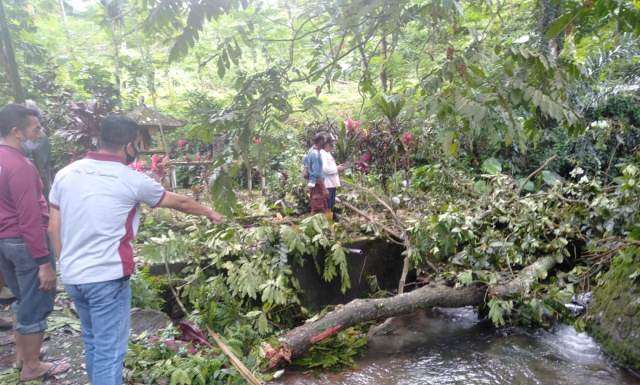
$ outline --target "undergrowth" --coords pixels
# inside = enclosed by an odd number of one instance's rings
[[[402,171],[388,180],[386,192],[378,190],[379,196],[387,197],[389,207],[384,207],[362,191],[350,190],[344,194],[346,200],[365,209],[377,209],[376,222],[367,224],[369,230],[381,234],[382,225],[403,222],[408,236],[407,251],[412,267],[433,279],[440,278],[459,286],[480,282],[491,285],[508,281],[522,268],[545,256],[555,257],[558,267],[554,274],[539,272],[537,282],[526,292],[511,298],[488,298],[486,314],[496,325],[519,324],[548,326],[561,319],[575,321],[578,327],[583,327],[580,319],[575,320],[564,306],[577,293],[589,290],[605,270],[610,260],[638,235],[638,170],[635,160],[620,166],[621,177],[611,184],[598,175],[575,168],[566,179],[556,174],[540,173],[525,182],[500,173],[495,164],[485,165],[483,174],[475,176],[451,166],[439,165],[423,166],[411,172]],[[277,346],[277,336],[313,315],[299,303],[300,286],[292,271],[293,266],[311,262],[326,281],[340,280],[343,293],[351,287],[345,248],[354,220],[348,217],[335,224],[319,215],[302,219],[297,223],[260,223],[254,226],[235,224],[213,227],[200,220],[188,218],[178,226],[170,226],[164,233],[146,237],[140,248],[143,259],[152,262],[190,260],[188,267],[174,278],[174,283],[188,311],[190,319],[223,335],[234,351],[254,372],[266,368],[259,345],[266,340]],[[217,349],[190,351],[189,345],[173,349],[146,339],[133,344],[127,364],[133,379],[168,378],[172,385],[214,382],[233,384],[241,380]],[[348,329],[316,345],[305,355],[293,363],[306,368],[329,368],[349,366],[365,346],[365,338],[361,329]],[[143,282],[150,279],[144,273],[139,277]],[[427,262],[439,270],[433,272]],[[163,338],[176,338],[175,334]]]

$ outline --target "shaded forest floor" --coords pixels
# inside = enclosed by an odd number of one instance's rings
[[[47,385],[84,385],[89,383],[84,370],[83,349],[79,320],[72,312],[69,300],[59,291],[54,310],[48,319],[49,328],[46,334],[46,339],[43,345],[46,352],[45,360],[50,361],[64,359],[72,366],[70,371],[53,379],[42,381],[38,380],[25,383],[18,382],[19,371],[12,368],[15,363],[15,347],[12,330],[0,330],[0,384],[5,385],[25,384],[32,385],[40,384]],[[11,311],[3,306],[0,310],[0,318],[11,319]]]

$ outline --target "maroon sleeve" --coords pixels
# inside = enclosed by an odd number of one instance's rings
[[[32,257],[36,259],[50,255],[44,229],[40,202],[40,198],[42,194],[41,186],[37,172],[34,167],[21,167],[9,177],[9,189],[16,208],[20,233]]]

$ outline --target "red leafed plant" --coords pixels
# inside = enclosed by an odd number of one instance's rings
[[[358,130],[360,127],[360,122],[356,120],[354,120],[350,117],[344,122],[346,127],[348,130],[353,132]]]
[[[187,140],[183,139],[179,139],[176,141],[176,145],[177,145],[179,149],[182,149],[188,145],[190,143]]]
[[[68,125],[62,129],[57,133],[66,140],[77,144],[88,150],[96,146],[100,133],[100,122],[106,115],[108,111],[100,106],[96,100],[89,102],[71,102],[69,106],[70,112],[68,115]]]
[[[407,131],[408,132],[404,132],[401,139],[402,143],[406,146],[410,146],[412,145],[414,140],[413,135],[412,133]]]
[[[191,322],[186,320],[183,320],[178,323],[177,327],[181,334],[180,339],[184,341],[187,341],[211,347],[210,343],[203,332],[198,326]]]

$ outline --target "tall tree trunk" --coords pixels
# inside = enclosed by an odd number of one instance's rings
[[[116,102],[118,106],[122,106],[121,99],[121,74],[120,51],[120,47],[122,40],[119,27],[124,18],[123,13],[123,6],[124,2],[121,0],[98,0],[104,9],[105,13],[105,20],[109,22],[113,49],[115,86],[116,94]]]
[[[12,40],[7,19],[6,16],[3,1],[0,0],[0,33],[2,36],[2,46],[4,55],[6,59],[6,65],[8,74],[14,90],[14,98],[17,103],[24,103],[26,98],[24,89],[21,83]]]
[[[539,0],[538,3],[539,12],[538,17],[538,28],[540,52],[555,62],[562,48],[562,36],[561,34],[557,37],[553,39],[549,39],[544,35],[553,21],[560,16],[560,6],[558,1],[550,0]]]
[[[388,50],[388,56],[390,57],[393,55],[398,44],[399,38],[399,34],[396,30],[396,32],[392,32],[391,37],[392,35],[392,41],[390,50]],[[392,76],[388,80],[389,93],[392,93],[394,86],[394,80]]]
[[[245,162],[245,163],[247,170],[247,184],[248,192],[249,196],[252,196],[253,184],[253,182],[252,177],[253,179],[252,171],[252,167],[251,163],[248,158]]]
[[[386,62],[388,58],[387,40],[385,35],[381,41],[382,52],[383,62],[380,73],[380,78],[382,89],[385,94],[389,92],[388,81],[388,76],[386,66]]]
[[[112,18],[111,22],[112,38],[112,42],[114,50],[114,69],[115,83],[118,105],[121,106],[121,74],[120,51],[120,41],[118,33],[117,21]]]
[[[70,57],[75,57],[71,36],[67,25],[67,17],[64,2],[64,0],[59,0],[60,15],[63,29],[67,40],[67,46],[69,53]]]

